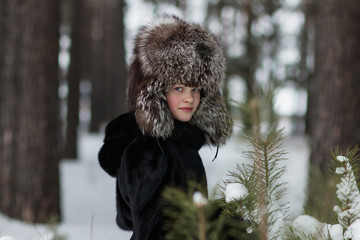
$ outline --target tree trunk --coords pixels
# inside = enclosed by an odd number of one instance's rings
[[[311,106],[313,114],[311,117],[312,133],[312,151],[311,156],[312,162],[321,167],[322,171],[326,171],[329,157],[328,153],[330,147],[339,146],[344,150],[351,145],[360,144],[360,83],[359,79],[360,73],[360,49],[358,45],[360,42],[360,4],[356,1],[348,0],[340,2],[333,0],[327,0],[325,4],[319,4],[317,17],[316,34],[316,50],[315,77],[310,87],[310,91],[313,101]]]
[[[126,111],[126,99],[127,79],[128,75],[127,68],[126,56],[125,43],[125,27],[124,20],[125,0],[118,0],[116,6],[114,10],[114,17],[115,25],[114,27],[116,30],[113,35],[112,40],[113,51],[114,51],[112,58],[113,63],[111,65],[112,69],[111,71],[112,75],[110,76],[111,86],[110,90],[113,92],[111,94],[113,98],[111,100],[114,104],[107,121]]]
[[[105,86],[104,81],[104,49],[103,43],[104,33],[103,25],[104,5],[106,3],[101,1],[96,3],[96,6],[92,6],[91,10],[93,13],[92,17],[91,46],[90,50],[91,52],[91,76],[90,76],[92,88],[91,91],[91,113],[90,132],[99,132],[99,127],[106,113],[105,109],[107,106],[105,99],[108,97],[104,89]]]
[[[92,84],[91,111],[92,115],[90,127],[90,132],[97,132],[101,124],[106,123],[125,111],[127,72],[127,67],[125,59],[124,36],[124,26],[123,22],[124,0],[120,0],[112,2],[102,2],[97,8],[94,21],[96,25],[97,38],[93,40],[94,44],[92,49],[93,57],[93,65],[92,69],[97,69],[96,73],[92,74],[91,79]]]
[[[69,92],[67,100],[67,117],[66,134],[65,147],[63,157],[68,158],[77,158],[77,146],[78,148],[77,140],[78,136],[79,114],[79,86],[82,76],[82,68],[80,46],[82,37],[81,26],[82,21],[83,17],[83,0],[78,0],[73,2],[73,12],[71,20],[71,36],[70,63],[68,75],[67,79],[68,83]]]
[[[358,46],[360,42],[360,5],[357,1],[349,0],[342,1],[326,0],[325,2],[317,3],[316,26],[316,46],[315,75],[313,80],[310,84],[309,94],[311,99],[309,106],[310,115],[309,119],[311,138],[311,164],[319,169],[322,174],[326,177],[328,169],[329,152],[330,148],[338,146],[344,151],[349,147],[360,143],[360,83],[359,79],[360,73],[360,49]],[[310,199],[316,195],[309,192]]]
[[[0,208],[1,212],[11,217],[33,222],[43,222],[60,220],[59,183],[59,153],[58,149],[59,141],[58,80],[59,1],[41,1],[1,0],[0,5],[0,120]]]

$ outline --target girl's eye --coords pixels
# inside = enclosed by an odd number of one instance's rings
[[[193,91],[196,92],[200,92],[200,88],[194,88]]]
[[[176,87],[175,90],[178,91],[182,91],[184,89],[181,87]]]

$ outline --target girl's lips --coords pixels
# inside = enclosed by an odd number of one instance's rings
[[[182,107],[184,108],[180,108],[180,110],[187,112],[191,112],[193,108],[189,107]]]

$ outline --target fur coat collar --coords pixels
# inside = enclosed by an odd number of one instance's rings
[[[111,176],[116,177],[116,172],[120,165],[121,156],[122,156],[126,148],[134,139],[143,135],[137,124],[134,111],[132,111],[121,115],[110,122],[106,127],[105,134],[104,144],[99,153],[99,159],[101,167]],[[202,130],[188,123],[184,123],[176,120],[174,120],[174,128],[171,135],[165,139],[158,139],[159,147],[160,147],[167,142],[172,142],[186,146],[196,151],[197,151],[205,144],[206,138]]]

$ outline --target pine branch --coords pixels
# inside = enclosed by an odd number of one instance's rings
[[[245,221],[236,214],[237,210],[237,206],[229,211],[225,211],[230,209],[225,202],[224,199],[220,199],[211,201],[207,201],[203,197],[199,197],[200,193],[191,191],[187,193],[175,188],[167,188],[163,195],[167,202],[164,212],[165,219],[164,230],[166,233],[165,239],[170,240],[234,240],[238,239],[247,240],[252,240],[257,239],[255,232],[250,234],[245,230],[249,227],[249,223]]]
[[[233,183],[239,183],[247,189],[247,195],[235,200],[238,205],[238,213],[253,224],[253,229],[260,229],[260,239],[277,239],[280,234],[280,229],[288,216],[288,208],[287,203],[282,202],[283,197],[286,192],[285,183],[280,180],[285,170],[285,166],[281,162],[285,160],[284,155],[286,154],[281,143],[283,139],[282,134],[282,130],[276,131],[272,131],[263,136],[261,135],[259,129],[252,134],[245,137],[249,142],[252,149],[246,152],[246,157],[252,161],[248,164],[243,164],[241,169],[238,165],[236,171],[230,173],[232,179],[224,183],[228,186]]]
[[[330,168],[333,172],[341,177],[339,184],[336,185],[337,189],[336,193],[340,202],[340,206],[336,205],[333,210],[337,213],[339,223],[345,228],[343,229],[347,229],[358,219],[360,219],[360,193],[356,181],[353,167],[354,165],[358,173],[359,164],[358,166],[359,156],[356,154],[359,152],[359,148],[355,147],[356,148],[349,148],[345,154],[342,154],[339,148],[332,150],[332,155],[331,168]]]
[[[164,191],[163,195],[167,202],[164,209],[164,214],[165,218],[164,229],[166,233],[165,239],[172,240],[182,239],[187,240],[196,240],[200,239],[199,234],[200,225],[199,220],[199,210],[192,200],[192,195],[190,191],[187,193],[175,188],[169,188]]]

